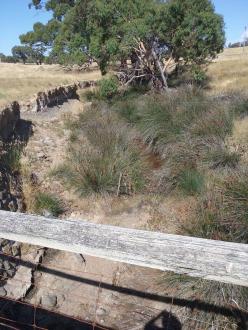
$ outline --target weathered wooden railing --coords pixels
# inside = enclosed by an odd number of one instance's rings
[[[72,252],[104,258],[111,260],[178,273],[200,278],[245,286],[248,286],[248,245],[202,239],[198,238],[123,228],[105,225],[100,225],[80,220],[60,220],[25,214],[0,211],[0,237],[11,240]]]

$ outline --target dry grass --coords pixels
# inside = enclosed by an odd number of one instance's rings
[[[67,84],[83,80],[95,80],[100,78],[100,73],[96,71],[82,73],[72,72],[64,72],[60,66],[56,65],[44,65],[40,66],[34,65],[12,64],[0,63],[0,107],[12,101],[17,100],[19,101],[29,99],[33,94],[50,87],[55,87],[59,85]]]
[[[211,82],[210,83],[211,93],[238,91],[243,91],[247,89],[248,83],[248,47],[245,47],[243,51],[243,48],[225,49],[223,53],[219,55],[218,59],[217,59],[209,66],[208,73],[210,77]]]

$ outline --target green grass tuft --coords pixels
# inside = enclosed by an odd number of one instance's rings
[[[63,207],[61,201],[56,197],[51,194],[42,192],[38,192],[35,197],[34,208],[35,212],[39,214],[44,215],[46,211],[47,212],[56,217],[62,213],[64,212]]]
[[[196,170],[194,169],[186,169],[179,175],[178,182],[178,186],[185,194],[190,195],[194,195],[199,194],[203,191],[204,187],[204,176]]]
[[[241,156],[240,154],[236,152],[232,152],[225,148],[219,147],[221,148],[217,148],[214,150],[209,152],[206,157],[206,160],[210,161],[212,165],[211,166],[212,169],[217,169],[215,168],[223,167],[236,168],[239,163]]]
[[[10,172],[12,172],[19,171],[21,167],[20,162],[21,157],[23,152],[23,144],[18,142],[12,142],[14,143],[5,144],[2,149],[0,153],[0,162],[3,167]]]
[[[247,168],[243,170],[229,170],[225,176],[221,179],[215,185],[211,185],[206,193],[199,202],[198,213],[195,220],[184,227],[184,231],[192,236],[194,236],[211,239],[228,241],[240,243],[248,243],[248,178]]]

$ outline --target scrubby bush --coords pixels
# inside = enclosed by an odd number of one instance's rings
[[[97,109],[92,109],[81,114],[74,129],[74,134],[77,134],[77,138],[76,143],[71,142],[68,151],[67,158],[64,164],[55,170],[55,174],[66,182],[69,186],[73,188],[82,195],[94,193],[100,193],[104,192],[116,194],[120,177],[122,178],[121,183],[127,187],[129,192],[141,189],[144,183],[144,170],[145,168],[143,158],[138,149],[132,142],[132,136],[127,134],[128,127],[112,114],[108,112],[104,113]]]
[[[42,192],[38,192],[35,196],[34,207],[34,211],[37,213],[42,215],[46,215],[46,213],[48,213],[54,216],[57,216],[63,213],[63,207],[61,201],[56,197],[54,195]]]
[[[202,68],[198,66],[194,66],[191,70],[190,72],[192,76],[192,83],[198,86],[199,86],[203,87],[207,85],[208,79],[208,77],[206,73]]]
[[[117,78],[112,76],[113,77],[107,78],[103,78],[99,83],[99,92],[98,90],[99,95],[102,99],[106,99],[106,100],[110,99],[116,95],[118,91],[118,82]]]

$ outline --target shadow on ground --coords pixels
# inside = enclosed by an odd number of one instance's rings
[[[162,329],[171,330],[181,330],[182,328],[182,326],[180,322],[177,317],[172,314],[167,312],[168,311],[163,311],[156,317],[152,319],[148,322],[144,328],[144,330],[164,330]]]
[[[32,136],[33,132],[33,125],[31,121],[22,119],[19,119],[15,128],[14,136],[11,138],[14,140],[22,142],[25,144],[27,144],[30,137]]]
[[[79,320],[57,313],[53,312],[40,308],[35,308],[34,306],[24,303],[10,300],[6,298],[0,298],[0,329],[8,329],[29,330],[34,329],[63,330],[99,330],[103,328],[93,324]],[[104,327],[105,330],[110,330],[112,329]]]
[[[173,306],[185,307],[194,310],[202,311],[233,318],[234,319],[238,329],[247,329],[248,312],[234,307],[223,306],[219,306],[196,299],[191,300],[187,299],[161,295],[156,293],[145,292],[130,288],[115,285],[103,282],[101,282],[101,288],[104,289],[147,300],[159,302],[167,304],[173,304]],[[156,317],[148,322],[144,328],[144,330],[160,330],[164,329],[171,330],[180,330],[182,327],[178,319],[173,314],[163,311]],[[38,268],[39,271],[80,283],[99,287],[99,281],[75,275],[67,274],[62,271],[53,269],[40,265]],[[39,309],[38,308],[36,316],[40,323],[47,316],[42,317],[42,315],[53,315],[53,321],[55,322],[52,328],[48,326],[48,329],[56,329],[56,322],[60,322],[60,324],[65,325],[65,322],[73,322],[70,318]],[[19,264],[29,268],[35,269],[36,265],[30,262],[20,260]],[[77,328],[77,324],[75,322],[75,327],[61,327],[57,329],[91,329],[91,327],[84,326],[86,327]],[[8,308],[3,309],[0,305],[0,320],[3,314],[3,311],[8,311]],[[19,315],[16,311],[12,316],[16,317]],[[2,303],[6,303],[3,297]],[[16,303],[18,306],[18,303],[14,302],[12,308]],[[12,307],[8,303],[7,306]],[[13,257],[8,257],[11,258],[16,259]]]

